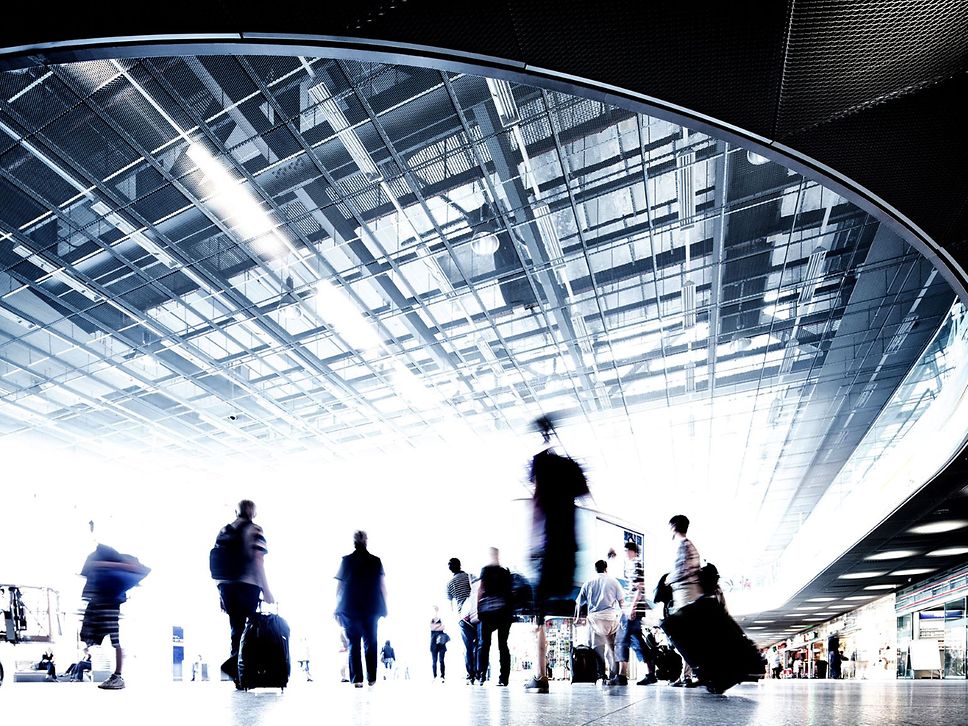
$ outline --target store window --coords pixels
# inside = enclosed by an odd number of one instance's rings
[[[910,668],[909,652],[910,644],[913,638],[913,630],[914,620],[911,614],[897,617],[897,676],[900,678],[909,678],[913,675]]]
[[[966,674],[965,658],[966,652],[966,637],[965,598],[961,598],[946,603],[944,607],[944,623],[945,627],[944,640],[944,678],[965,678]]]

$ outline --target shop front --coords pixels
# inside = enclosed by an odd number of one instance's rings
[[[968,565],[962,565],[897,593],[896,608],[897,650],[897,676],[903,678],[931,678],[960,679],[968,678],[966,667],[966,647],[968,643],[968,620],[966,614],[968,591]]]

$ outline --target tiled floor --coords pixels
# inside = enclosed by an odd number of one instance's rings
[[[143,726],[156,723],[170,726],[284,724],[476,725],[523,724],[655,724],[761,724],[771,726],[814,724],[911,724],[968,724],[968,681],[905,681],[893,682],[769,681],[736,687],[723,696],[712,696],[701,689],[683,690],[666,686],[613,688],[608,690],[584,684],[553,683],[550,695],[526,694],[518,684],[508,689],[410,681],[379,682],[374,688],[353,689],[345,684],[308,683],[296,679],[286,691],[235,692],[231,684],[221,683],[149,685],[130,681],[125,691],[102,692],[90,684],[18,684],[0,689],[0,722],[5,723]]]

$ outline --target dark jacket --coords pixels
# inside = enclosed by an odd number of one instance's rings
[[[387,610],[382,588],[382,580],[384,573],[381,559],[361,548],[342,558],[341,566],[336,578],[343,583],[337,610],[338,614],[352,618],[368,616],[387,616]]]

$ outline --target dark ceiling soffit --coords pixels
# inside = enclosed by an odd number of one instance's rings
[[[405,65],[493,77],[589,98],[675,123],[757,152],[831,189],[894,230],[936,266],[961,300],[968,306],[968,274],[942,246],[896,207],[826,164],[770,138],[750,132],[729,123],[665,101],[594,80],[532,66],[527,63],[480,54],[391,41],[349,37],[259,33],[211,33],[132,36],[70,40],[0,48],[0,72],[41,65],[148,56],[223,55],[320,55],[321,51],[335,59]]]

